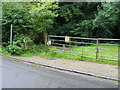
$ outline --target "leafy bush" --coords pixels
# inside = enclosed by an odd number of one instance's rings
[[[27,50],[29,46],[32,46],[30,45],[34,44],[32,39],[31,41],[31,38],[22,34],[18,34],[16,35],[15,35],[14,39],[14,43],[12,44],[14,44],[21,47],[25,50]]]
[[[6,55],[10,55],[10,54],[6,49],[5,47],[1,46],[0,47],[0,54]]]
[[[8,45],[6,48],[7,51],[12,54],[16,54],[19,55],[24,53],[28,51],[30,46],[33,45],[34,45],[34,44],[30,37],[26,36],[22,34],[18,34],[16,35],[15,35],[13,40],[12,45]]]
[[[36,46],[34,42],[33,44],[33,40],[30,40],[32,39],[28,36],[22,34],[19,34],[15,35],[13,40],[12,45],[8,45],[6,48],[6,49],[9,53],[18,55],[22,55],[26,53],[32,53],[37,54],[41,52],[44,52],[44,45],[43,44],[37,45]]]
[[[8,52],[12,54],[16,54],[19,55],[23,53],[23,49],[20,47],[16,45],[8,45],[6,48]]]

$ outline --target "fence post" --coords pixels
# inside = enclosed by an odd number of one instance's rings
[[[69,43],[70,53],[72,53],[72,49],[71,42],[71,37]]]
[[[49,35],[45,34],[45,51],[47,54],[48,50],[48,43],[47,45],[48,41],[48,36]]]
[[[99,39],[97,39],[96,46],[96,59],[98,59],[99,55],[99,50],[98,46],[99,42]]]
[[[10,45],[12,45],[12,23],[11,25],[10,28],[11,26],[10,31]]]

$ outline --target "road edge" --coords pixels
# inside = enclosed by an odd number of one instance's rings
[[[43,66],[56,69],[64,71],[73,72],[74,73],[86,75],[95,77],[105,79],[116,81],[120,82],[120,80],[117,78],[108,77],[104,76],[91,73],[80,71],[68,69],[60,67],[58,67],[46,64],[36,62],[23,59],[19,59],[12,56],[4,55],[0,55],[8,58],[13,58],[11,59],[15,60],[28,63],[31,64]]]

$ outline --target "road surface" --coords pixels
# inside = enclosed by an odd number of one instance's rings
[[[42,66],[39,66],[28,64],[22,62],[18,62],[11,59],[9,59],[5,57],[3,57],[2,60],[2,87],[5,88],[118,88],[118,83],[114,81],[110,80],[107,80],[94,77],[85,75],[77,74],[69,72],[57,70]]]

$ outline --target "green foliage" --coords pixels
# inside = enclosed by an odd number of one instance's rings
[[[54,17],[58,17],[57,16],[56,10],[58,7],[57,3],[53,2],[44,2],[34,3],[26,2],[22,3],[18,2],[3,2],[2,5],[2,12],[3,16],[2,25],[3,23],[2,29],[3,35],[2,33],[2,38],[3,44],[7,49],[8,52],[12,54],[16,54],[19,55],[31,50],[32,49],[28,47],[33,46],[34,46],[35,42],[37,45],[38,43],[43,41],[43,32],[45,32],[47,33],[52,27]],[[13,24],[13,40],[12,45],[9,45],[10,35],[10,25]],[[37,50],[34,47],[33,47],[35,50]],[[34,51],[33,49],[32,50]]]
[[[40,3],[39,3],[32,5],[32,10],[30,11],[32,16],[31,21],[33,24],[35,28],[34,29],[38,32],[42,32],[40,33],[46,32],[47,33],[52,27],[53,22],[54,24],[53,19],[55,17],[57,17],[56,11],[54,10],[58,9],[58,7],[57,3],[49,2],[42,2]]]
[[[120,2],[83,2],[68,2],[70,3],[61,2],[60,4],[59,2],[59,7],[58,14],[59,14],[57,18],[56,19],[55,29],[53,33],[52,31],[52,34],[62,35],[75,36],[90,37],[94,37],[111,38],[120,38],[118,35],[119,33],[120,35],[120,25],[119,27],[120,19]]]
[[[29,46],[34,44],[33,41],[34,40],[30,40],[32,39],[28,36],[26,36],[22,34],[18,34],[14,36],[14,39],[13,44],[19,46],[25,50],[29,50],[28,49]]]
[[[92,22],[93,24],[93,20],[86,20],[82,21],[82,22],[77,24],[78,27],[74,30],[70,31],[76,35],[79,35],[83,37],[93,37],[91,29],[92,29],[93,25]]]
[[[95,17],[95,15],[93,14],[97,13],[97,5],[98,5],[100,4],[96,2],[96,3],[85,2],[85,3],[80,2],[64,3],[63,2],[59,4],[60,8],[58,11],[59,15],[56,19],[56,23],[55,27],[56,31],[54,31],[55,34],[62,35],[78,36],[91,37],[92,37],[91,30],[93,25],[92,24],[93,20]]]
[[[95,18],[93,22],[93,27],[96,31],[96,36],[99,37],[113,37],[114,34],[118,35],[117,34],[119,33],[116,33],[112,32],[117,30],[118,29],[114,27],[116,26],[118,22],[117,23],[118,17],[118,13],[120,13],[119,3],[117,2],[103,2],[105,3],[101,3],[101,7],[98,7],[98,13],[97,13]]]
[[[118,2],[83,2],[85,3],[79,2],[42,2],[34,3],[26,2],[22,3],[18,2],[3,2],[2,5],[2,12],[3,16],[2,25],[3,23],[2,29],[3,33],[2,36],[3,42],[6,42],[6,44],[9,40],[10,28],[10,24],[13,24],[13,36],[19,33],[20,34],[27,35],[36,43],[43,42],[43,34],[45,33],[61,35],[77,36],[90,37],[104,37],[119,38],[118,34],[120,33],[120,26],[119,28],[120,18],[120,3]]]
[[[75,50],[72,52],[77,55],[78,55],[78,56],[70,55],[72,53],[68,52],[66,51],[68,50],[62,51],[61,51],[55,47],[51,47],[50,46],[49,51],[46,55],[45,51],[44,47],[46,47],[42,44],[38,44],[40,45],[35,45],[28,47],[31,49],[27,51],[23,53],[23,52],[20,47],[19,47],[15,45],[10,46],[10,44],[6,49],[4,48],[3,47],[2,53],[7,55],[11,55],[10,54],[10,53],[15,54],[19,55],[20,56],[28,57],[36,55],[38,55],[42,57],[55,58],[61,58],[71,60],[86,61],[90,62],[94,62],[106,64],[118,65],[118,62],[106,60],[98,59],[98,60],[85,57],[79,56],[79,55],[83,54],[82,55],[84,56],[95,57],[95,52],[97,52],[93,49],[97,47],[95,45],[82,47],[73,47],[73,49],[80,49],[79,50],[78,52],[77,50],[77,54]],[[101,57],[102,55],[104,59],[105,57],[103,56],[109,56],[109,55],[117,58],[118,57],[113,55],[110,55],[110,53],[116,53],[116,55],[118,54],[118,51],[116,50],[117,51],[113,51],[108,49],[118,49],[118,47],[116,46],[106,46],[102,45],[98,47],[101,48],[105,48],[107,49],[100,50],[100,55],[99,53],[100,57],[98,58],[103,58]],[[113,59],[110,57],[106,57],[106,59]],[[9,54],[6,50],[7,49],[9,49],[8,51],[10,52]],[[90,48],[85,48],[87,47],[92,47]],[[83,52],[80,50],[84,50],[84,52]],[[54,49],[56,49],[56,53],[55,51]],[[87,51],[91,51],[91,52],[87,52]],[[91,53],[92,51],[94,53]],[[63,48],[64,50],[64,47]],[[83,53],[80,53],[81,52]]]
[[[6,49],[9,53],[13,54],[15,54],[19,55],[23,53],[23,52],[22,48],[16,45],[9,45],[5,48],[8,48]]]
[[[44,31],[48,32],[52,27],[54,17],[58,16],[57,15],[56,10],[58,7],[57,3],[51,2],[46,2],[34,3],[26,2],[22,3],[18,2],[3,2],[2,5],[2,10],[3,18],[2,22],[3,24],[2,29],[3,33],[2,36],[3,42],[5,42],[9,41],[10,29],[10,24],[13,24],[13,36],[17,35],[18,34],[28,35],[35,43],[38,43],[42,41],[43,33]]]
[[[31,56],[38,55],[45,52],[45,48],[43,47],[46,47],[42,44],[38,44],[40,45],[35,45],[29,46],[29,50],[19,56],[23,56],[27,57]]]
[[[10,29],[10,24],[13,24],[13,36],[19,33],[26,34],[30,29],[31,31],[32,27],[31,23],[29,19],[31,17],[29,11],[31,8],[30,9],[31,5],[27,2],[25,3],[13,2],[6,2],[2,3],[2,16],[3,14],[2,19],[3,17],[2,23],[3,27],[2,25],[2,32],[3,32],[2,36],[3,42],[5,42],[9,41]]]
[[[42,49],[38,49],[40,46],[39,47],[35,44],[43,43],[43,36],[45,33],[59,35],[77,36],[88,37],[99,37],[120,38],[119,36],[120,32],[120,25],[119,27],[120,21],[120,2],[83,2],[85,3],[79,2],[41,2],[35,3],[25,2],[19,3],[21,2],[3,2],[2,5],[2,33],[2,41],[3,41],[2,45],[6,47],[7,45],[7,50],[12,54],[23,54],[27,52],[33,52],[35,53],[45,51]],[[10,24],[13,24],[13,45],[11,46],[9,45],[10,35]],[[51,54],[54,56],[55,53]],[[35,49],[37,48],[38,50]]]
[[[14,42],[13,40],[12,45],[9,45],[5,47],[8,49],[6,49],[9,53],[14,54],[15,54],[19,55],[24,53],[28,51],[29,51],[30,48],[29,47],[34,44],[33,41],[32,39],[31,41],[31,38],[22,34],[18,34],[14,36]]]
[[[6,50],[7,49],[2,46],[0,46],[0,54],[7,55],[12,55]]]

